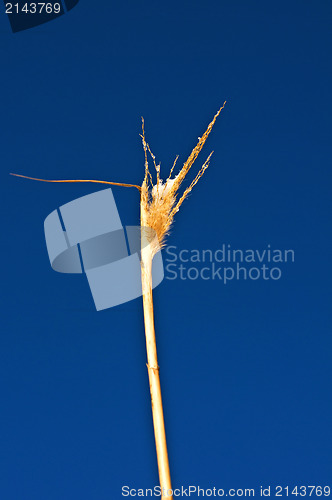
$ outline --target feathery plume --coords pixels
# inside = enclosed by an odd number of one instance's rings
[[[160,165],[156,164],[155,158],[145,137],[144,121],[142,118],[142,133],[141,137],[145,156],[145,174],[141,189],[141,226],[152,228],[156,232],[160,247],[165,246],[165,239],[173,222],[174,216],[178,211],[183,202],[205,172],[209,165],[212,153],[208,157],[192,182],[179,198],[179,188],[193,165],[198,155],[202,149],[214,125],[217,118],[226,104],[226,101],[216,114],[204,133],[193,150],[177,175],[172,178],[172,174],[174,170],[178,157],[178,155],[174,162],[169,175],[164,183],[160,177]],[[148,153],[151,156],[156,173],[156,183],[154,184],[152,175],[149,168]]]

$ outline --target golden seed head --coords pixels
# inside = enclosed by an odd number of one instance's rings
[[[196,145],[181,169],[175,177],[171,178],[178,157],[175,159],[169,175],[164,183],[160,177],[160,164],[157,165],[155,158],[145,138],[144,123],[142,119],[142,140],[145,157],[145,176],[141,188],[141,227],[151,227],[157,235],[160,247],[164,246],[166,237],[169,231],[173,221],[174,215],[178,212],[181,205],[208,167],[212,153],[208,157],[192,182],[179,197],[179,188],[204,145],[218,116],[225,105],[225,102],[217,113]],[[148,156],[148,152],[152,159],[156,173],[156,182],[153,181],[152,175],[149,169]],[[160,249],[157,247],[154,253]]]

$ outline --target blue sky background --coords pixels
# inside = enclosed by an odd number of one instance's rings
[[[173,486],[193,484],[203,487],[246,488],[273,485],[324,485],[332,482],[331,319],[330,295],[331,271],[331,37],[332,5],[330,1],[252,2],[239,1],[97,2],[82,0],[71,12],[43,26],[13,34],[3,9],[0,14],[1,100],[2,330],[0,336],[0,374],[1,396],[0,427],[0,498],[6,500],[101,500],[121,497],[121,487],[148,488],[158,484],[147,373],[141,299],[97,314],[85,277],[54,273],[49,264],[43,233],[43,220],[52,210],[69,201],[100,189],[94,185],[50,185],[15,179],[8,172],[51,178],[95,178],[140,184],[143,176],[143,157],[140,139],[140,117],[144,115],[148,139],[166,174],[177,153],[183,162],[221,103],[228,102],[198,160],[196,171],[211,150],[215,151],[210,168],[180,212],[168,243],[182,249],[219,249],[224,243],[236,248],[294,248],[296,262],[283,265],[280,281],[234,281],[225,286],[221,281],[164,281],[155,291],[156,330]],[[136,190],[113,188],[123,224],[136,224],[139,219],[139,198]]]

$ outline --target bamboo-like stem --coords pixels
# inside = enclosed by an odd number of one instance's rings
[[[152,284],[152,266],[153,252],[150,245],[146,245],[144,232],[146,229],[146,220],[145,203],[141,201],[141,269],[142,287],[144,318],[146,342],[147,358],[147,364],[150,388],[152,411],[159,477],[160,485],[162,494],[161,499],[173,499],[172,492],[166,437],[160,383],[155,334],[153,305]]]

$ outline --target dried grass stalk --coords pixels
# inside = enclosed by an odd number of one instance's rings
[[[165,430],[158,364],[154,323],[152,287],[152,260],[154,255],[165,243],[165,239],[170,229],[175,215],[186,198],[208,167],[212,153],[208,157],[192,182],[184,191],[182,195],[178,196],[180,186],[188,173],[207,139],[217,118],[226,103],[224,103],[191,153],[178,174],[173,178],[171,178],[178,156],[175,160],[169,175],[164,183],[160,177],[160,164],[157,164],[155,158],[145,138],[144,121],[142,121],[142,140],[145,157],[145,176],[141,188],[141,224],[142,238],[141,267],[144,315],[149,378],[154,428],[158,465],[160,485],[163,491],[162,499],[174,498],[166,492],[172,491]],[[153,246],[153,240],[146,242],[149,237],[149,232],[144,228],[152,228],[157,235],[159,245]],[[156,183],[154,184],[152,175],[149,169],[148,154],[151,156],[156,174]],[[151,243],[149,247],[146,243]]]
[[[178,158],[176,157],[167,179],[163,182],[160,176],[160,164],[158,164],[145,137],[144,122],[142,118],[142,140],[145,157],[145,176],[141,186],[130,184],[96,180],[49,180],[34,178],[16,174],[11,175],[44,182],[86,182],[108,184],[117,186],[134,187],[140,191],[141,253],[141,274],[147,357],[147,364],[150,387],[153,420],[160,484],[162,491],[162,500],[174,498],[171,494],[171,483],[163,411],[157,354],[154,321],[152,286],[152,261],[154,256],[165,244],[165,239],[170,230],[175,215],[178,211],[183,202],[202,176],[208,167],[212,153],[208,157],[189,186],[180,195],[179,190],[184,180],[204,145],[221,111],[224,107],[225,102],[213,119],[176,176],[171,178]],[[149,168],[148,155],[152,159],[156,176],[155,183]],[[158,242],[154,243],[156,233]]]

